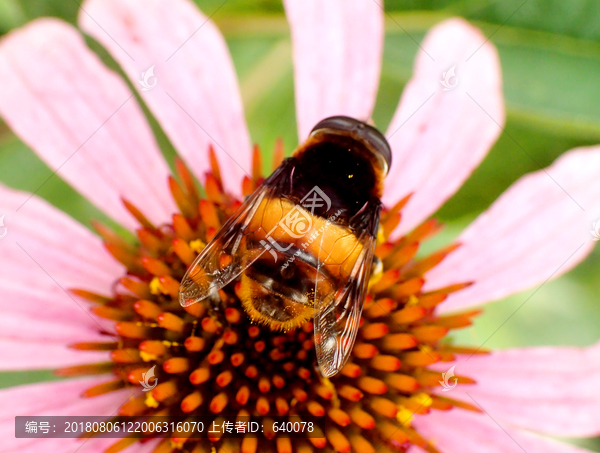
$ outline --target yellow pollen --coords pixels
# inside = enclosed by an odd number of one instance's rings
[[[321,380],[322,384],[326,387],[332,392],[333,396],[331,401],[334,408],[336,408],[336,409],[340,407],[340,402],[335,385],[331,382],[329,378],[325,377],[322,377]]]
[[[150,292],[154,295],[164,294],[164,289],[162,285],[157,277],[154,277],[151,281],[149,285],[150,289]]]
[[[382,244],[386,242],[386,236],[383,228],[380,224],[377,232],[376,241],[378,245]]]
[[[399,406],[398,407],[398,411],[396,415],[396,419],[403,425],[408,425],[412,422],[413,418],[413,413],[407,408],[401,405]]]
[[[411,294],[408,301],[407,300],[406,306],[413,306],[417,305],[419,301],[417,297],[413,294]]]
[[[151,392],[147,392],[145,400],[145,404],[147,407],[156,408],[159,406],[159,402],[154,399]]]
[[[384,271],[383,264],[380,260],[377,260],[376,264],[374,268],[369,279],[368,285],[368,289],[370,292],[371,287],[379,282],[383,276]]]
[[[434,350],[428,345],[420,345],[419,348],[421,352],[428,354],[432,352]]]
[[[139,354],[143,361],[147,362],[155,360],[159,357],[154,354],[149,353],[142,351],[140,351]]]
[[[433,401],[432,400],[429,394],[425,393],[420,393],[415,395],[414,395],[409,399],[411,399],[417,403],[424,407],[430,407]]]
[[[193,252],[200,253],[206,246],[206,245],[202,240],[198,239],[190,242],[189,245]]]

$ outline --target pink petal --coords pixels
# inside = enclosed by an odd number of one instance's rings
[[[582,148],[566,153],[548,168],[523,177],[511,186],[487,211],[478,217],[462,234],[458,239],[463,245],[427,274],[426,289],[443,287],[451,283],[473,281],[474,285],[451,295],[440,307],[440,311],[444,312],[500,299],[509,295],[541,284],[566,272],[585,258],[595,245],[591,232],[593,221],[600,219],[600,147]]]
[[[26,298],[21,300],[30,307],[20,312],[17,310],[3,311],[4,315],[0,319],[0,338],[5,338],[38,341],[45,343],[56,342],[64,347],[65,343],[73,343],[85,341],[109,341],[109,338],[104,338],[99,334],[100,326],[94,324],[91,318],[83,319],[81,323],[71,321],[67,323],[65,318],[53,320],[40,316],[40,308],[53,303],[51,298],[45,301],[37,300],[35,303]],[[78,309],[74,302],[72,302],[71,311]],[[37,307],[37,317],[33,311],[33,307]]]
[[[25,262],[28,268],[33,268],[33,258],[60,283],[67,288],[75,286],[104,293],[110,291],[115,279],[123,273],[123,267],[105,250],[100,238],[62,212],[38,197],[0,185],[0,212],[5,213],[4,223],[7,233],[0,243],[3,251],[0,266],[3,266],[2,276],[13,271],[19,262]],[[28,257],[24,250],[33,257]],[[24,274],[23,279],[29,278]]]
[[[555,436],[574,437],[597,436],[600,432],[600,395],[598,388],[600,381],[600,343],[590,348],[556,347],[535,348],[497,351],[489,355],[468,357],[463,356],[453,364],[444,363],[443,372],[455,364],[455,373],[473,378],[477,381],[477,385],[461,386],[445,394],[473,403],[471,397],[498,420],[523,428]]]
[[[3,82],[3,88],[0,92],[0,113],[9,125],[51,168],[107,214],[127,226],[133,227],[137,224],[123,206],[120,197],[124,197],[135,204],[153,221],[160,223],[167,221],[176,208],[167,191],[168,169],[139,107],[128,88],[118,76],[104,66],[99,59],[87,48],[83,39],[73,27],[54,19],[40,19],[8,35],[0,44],[0,78]]]
[[[284,4],[292,35],[294,64],[297,119],[300,140],[306,139],[315,124],[326,117],[334,115],[345,115],[369,121],[375,101],[379,81],[383,43],[383,9],[376,1],[352,0],[333,0],[325,2],[314,0],[285,0]]]
[[[63,213],[38,197],[0,186],[0,212],[5,214],[4,222],[6,235],[0,242],[0,309],[2,313],[0,320],[0,369],[44,368],[70,365],[80,362],[95,362],[105,359],[105,354],[76,352],[66,348],[67,343],[86,341],[110,341],[110,337],[99,335],[100,329],[111,330],[114,323],[93,317],[89,312],[89,304],[71,296],[66,290],[76,287],[98,292],[102,294],[110,294],[113,282],[123,273],[123,268],[107,253],[98,237]]]
[[[241,179],[251,168],[251,147],[235,72],[226,44],[217,27],[189,1],[179,0],[165,2],[158,0],[87,0],[79,14],[79,23],[82,28],[106,47],[128,75],[180,154],[200,179],[209,170],[208,147],[213,145],[223,169],[223,176],[227,189],[236,194],[241,195]],[[156,84],[156,88],[141,92],[140,78],[151,66],[157,79],[148,79],[148,86]]]
[[[107,378],[87,377],[88,378],[62,380],[53,382],[46,382],[13,387],[0,390],[0,398],[4,404],[0,408],[0,421],[14,421],[14,416],[35,415],[111,415],[127,397],[131,393],[131,389],[117,392],[110,393],[104,396],[93,398],[82,398],[81,394],[87,389],[107,381]],[[87,414],[77,413],[83,409],[95,412]]]
[[[81,393],[92,386],[107,382],[106,378],[87,378],[76,380],[72,379],[57,382],[33,384],[9,388],[0,390],[0,399],[3,403],[0,409],[0,436],[2,440],[2,452],[16,451],[14,452],[30,451],[35,452],[46,451],[72,453],[82,444],[86,446],[77,451],[100,452],[119,439],[91,440],[85,443],[77,439],[18,439],[14,437],[15,421],[14,416],[112,416],[130,396],[137,396],[138,391],[130,389],[125,389],[94,398],[81,398]]]
[[[66,342],[55,342],[44,340],[33,340],[0,338],[0,371],[12,371],[42,369],[50,369],[87,364],[92,364],[109,361],[111,356],[106,352],[95,352],[78,351],[68,348]],[[78,341],[113,341],[112,337],[107,336],[103,338],[82,336]]]
[[[443,453],[570,453],[588,453],[589,451],[570,445],[543,438],[511,428],[508,424],[499,421],[491,410],[488,415],[475,413],[465,410],[455,409],[448,412],[434,411],[424,416],[417,416],[413,424],[422,436],[433,441],[434,446]],[[499,426],[490,416],[497,420],[501,424]],[[415,446],[414,451],[424,451]]]
[[[504,112],[499,61],[496,49],[488,42],[475,52],[486,39],[480,31],[461,19],[449,19],[434,27],[425,38],[416,59],[414,75],[405,88],[399,105],[386,134],[393,150],[393,162],[387,179],[383,201],[390,206],[410,193],[414,193],[403,212],[403,218],[396,235],[412,229],[437,210],[462,184],[483,159],[499,135],[504,121]],[[449,85],[457,84],[455,88],[445,92],[442,85],[443,73],[450,70],[454,65],[456,77],[448,80]]]

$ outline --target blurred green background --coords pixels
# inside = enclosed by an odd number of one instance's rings
[[[399,96],[410,76],[417,47],[412,38],[420,41],[431,26],[446,17],[461,15],[480,27],[498,48],[501,60],[507,111],[506,131],[526,150],[530,157],[504,133],[475,174],[437,215],[448,225],[436,244],[448,241],[521,175],[548,165],[562,153],[574,147],[600,143],[600,3],[596,0],[510,0],[493,2],[476,0],[386,0],[386,37],[381,84],[374,118],[377,125],[385,129],[396,107]],[[213,18],[227,39],[237,70],[252,138],[269,154],[277,137],[282,137],[288,154],[297,142],[294,109],[291,49],[289,32],[280,1],[196,0],[206,14],[216,13]],[[485,345],[490,348],[547,345],[587,346],[600,338],[600,250],[596,250],[584,263],[568,274],[543,286]],[[16,188],[33,191],[52,173],[0,120],[0,181]],[[53,0],[0,0],[0,35],[39,16],[56,16],[75,24],[78,6],[75,1]],[[456,341],[479,346],[532,294],[532,290],[489,305],[474,327],[455,335]],[[58,177],[54,177],[39,191],[40,195],[87,225],[93,218],[107,219]],[[0,373],[0,387],[54,378],[48,370],[34,373]],[[153,119],[149,117],[167,157],[174,152]],[[580,445],[600,452],[600,439],[577,440]],[[95,42],[89,44],[114,68],[119,69]]]

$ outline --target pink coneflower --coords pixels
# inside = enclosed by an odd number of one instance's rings
[[[362,452],[416,451],[445,452],[575,452],[584,451],[531,433],[581,437],[600,434],[600,348],[548,348],[492,352],[450,345],[442,340],[450,330],[467,326],[480,310],[459,311],[541,284],[571,269],[592,250],[591,216],[600,211],[600,148],[569,151],[548,168],[521,178],[466,230],[456,244],[427,256],[417,255],[420,244],[440,230],[432,216],[479,164],[501,131],[504,115],[497,52],[481,33],[460,19],[446,20],[432,29],[420,47],[412,80],[408,84],[387,133],[395,159],[386,183],[382,221],[384,241],[376,248],[385,273],[370,289],[353,357],[338,376],[325,381],[316,369],[311,324],[286,334],[250,323],[232,284],[220,294],[228,308],[221,314],[209,313],[201,303],[183,309],[178,302],[179,281],[194,258],[248,194],[262,181],[259,149],[252,150],[231,60],[220,32],[187,1],[89,0],[81,8],[80,27],[109,49],[181,155],[174,179],[128,86],[92,53],[77,30],[59,20],[40,19],[6,36],[0,45],[0,113],[10,127],[54,170],[107,215],[138,236],[134,246],[100,223],[95,235],[37,196],[0,187],[0,214],[5,214],[6,236],[0,241],[1,343],[0,367],[5,370],[52,368],[71,379],[2,390],[2,452],[184,451],[195,452],[315,451]],[[285,4],[293,38],[299,137],[302,141],[317,121],[334,114],[369,119],[375,100],[383,39],[383,10],[374,0],[341,1],[289,0]],[[14,439],[14,415],[117,415],[261,415],[265,416],[322,415],[325,419],[322,437],[292,440],[279,436],[239,440],[221,438],[136,440]],[[142,374],[155,365],[159,383],[150,393],[141,392]],[[458,388],[445,393],[439,381],[454,366]],[[140,74],[153,66],[157,81],[139,85]],[[197,193],[192,173],[203,182],[205,197]],[[442,75],[455,66],[458,83]],[[274,166],[283,158],[278,144]]]

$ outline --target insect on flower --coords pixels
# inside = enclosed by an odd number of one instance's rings
[[[391,164],[391,151],[386,139],[377,129],[350,117],[337,116],[323,119],[314,127],[308,140],[301,144],[245,202],[238,211],[221,229],[192,264],[181,284],[180,301],[184,307],[214,296],[214,301],[221,302],[216,292],[241,275],[241,301],[251,319],[269,326],[274,330],[288,330],[299,327],[314,316],[315,344],[320,371],[325,376],[335,375],[347,361],[356,337],[372,265],[381,209],[382,182]]]

